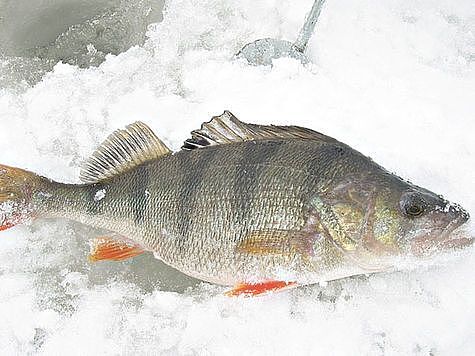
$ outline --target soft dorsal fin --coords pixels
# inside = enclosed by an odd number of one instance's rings
[[[336,143],[339,141],[310,129],[294,126],[276,126],[272,125],[268,126],[261,125],[249,124],[239,121],[230,111],[225,111],[222,115],[213,117],[211,121],[202,124],[201,129],[192,131],[192,137],[186,140],[182,148],[190,150],[210,146],[234,143],[239,142],[259,140],[282,139],[305,139],[332,143]]]
[[[114,132],[102,143],[85,163],[80,173],[80,179],[86,183],[94,183],[111,177],[129,170],[134,167],[168,154],[171,152],[166,146],[153,132],[147,125],[141,122],[136,122],[129,125],[124,129],[119,129]]]

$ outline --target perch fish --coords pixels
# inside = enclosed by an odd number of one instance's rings
[[[342,278],[353,275],[397,269],[401,260],[407,256],[419,258],[452,248],[471,245],[473,238],[456,236],[451,233],[469,219],[469,214],[462,208],[427,190],[412,184],[387,171],[367,157],[337,140],[309,129],[293,126],[264,126],[243,123],[226,111],[193,132],[180,151],[173,153],[143,122],[137,122],[113,133],[88,159],[80,174],[81,184],[62,184],[21,169],[0,165],[0,231],[37,218],[65,218],[110,231],[110,236],[95,238],[89,260],[122,260],[150,251],[160,260],[186,274],[211,283],[233,286],[228,295],[255,295],[271,291]]]

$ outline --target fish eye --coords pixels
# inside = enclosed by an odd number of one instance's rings
[[[416,204],[413,204],[406,207],[406,214],[412,216],[417,217],[423,214],[424,210],[424,207],[420,205]]]
[[[425,211],[425,203],[423,199],[419,196],[415,194],[406,194],[401,201],[401,207],[404,214],[410,217],[418,217],[422,215]]]

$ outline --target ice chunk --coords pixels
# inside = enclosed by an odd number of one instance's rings
[[[106,195],[106,191],[105,189],[101,189],[97,191],[94,196],[94,201],[96,201],[97,202],[102,200]]]

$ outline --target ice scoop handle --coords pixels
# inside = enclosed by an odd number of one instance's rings
[[[325,0],[315,0],[315,1],[309,13],[307,14],[305,22],[294,44],[297,50],[303,53],[305,50],[308,42],[314,30],[316,23],[318,19]]]

